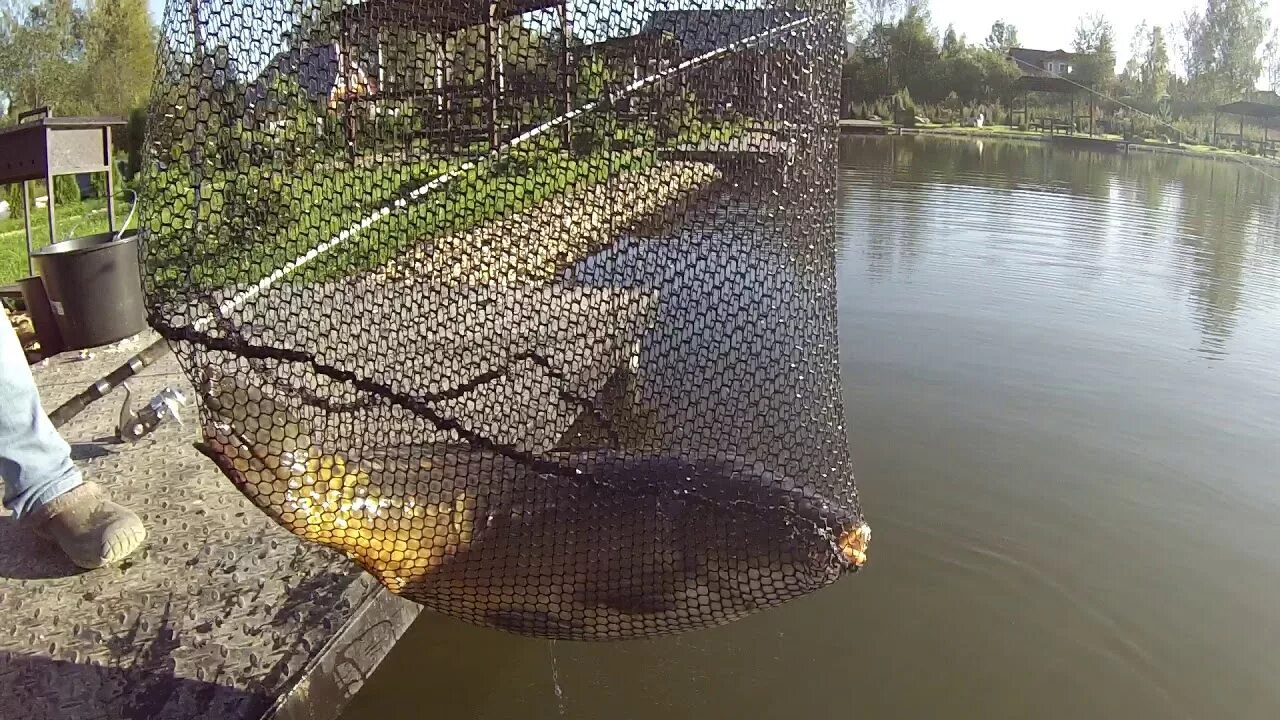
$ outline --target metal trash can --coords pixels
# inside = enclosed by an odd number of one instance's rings
[[[33,253],[37,273],[41,276],[65,349],[78,350],[111,343],[134,335],[147,327],[142,290],[136,231],[127,231],[116,240],[116,233],[110,232],[80,237],[52,244]]]

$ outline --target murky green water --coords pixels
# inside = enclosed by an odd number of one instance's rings
[[[1280,368],[1280,181],[1240,165],[1174,157],[1099,155],[1024,144],[903,138],[845,142],[841,154],[841,338],[852,441],[865,507],[876,532],[871,569],[826,591],[725,628],[656,641],[610,645],[549,644],[424,615],[352,705],[346,718],[1004,718],[1280,718]]]

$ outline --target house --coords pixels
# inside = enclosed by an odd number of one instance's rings
[[[1255,103],[1266,105],[1280,106],[1280,95],[1274,90],[1259,90],[1247,93],[1245,99]]]
[[[1065,77],[1071,75],[1075,70],[1075,65],[1078,55],[1064,50],[1055,50],[1049,51],[1024,48],[1011,48],[1006,56],[1013,62],[1024,75],[1048,77],[1060,76]]]
[[[688,60],[724,50],[730,51],[718,61],[706,63],[688,79],[682,75],[681,80],[705,108],[731,108],[763,118],[791,105],[785,96],[802,92],[799,83],[789,79],[796,73],[787,67],[789,50],[797,40],[786,32],[773,32],[806,16],[803,12],[781,9],[697,9],[693,10],[659,10],[652,13],[644,28],[646,32],[659,32],[672,37],[682,57]]]

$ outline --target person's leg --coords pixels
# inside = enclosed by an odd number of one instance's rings
[[[4,503],[19,519],[83,483],[81,475],[71,460],[69,446],[57,432],[42,409],[36,387],[16,333],[6,315],[0,330],[0,405],[4,410],[0,415],[0,476],[5,482]]]
[[[84,481],[70,458],[70,448],[43,412],[34,381],[15,332],[6,316],[0,328],[0,476],[5,482],[4,503],[18,519],[42,535],[53,539],[76,565],[92,569],[121,560],[141,546],[146,534],[140,518],[133,512],[111,501],[99,486]]]

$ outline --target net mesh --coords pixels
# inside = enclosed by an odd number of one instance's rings
[[[840,5],[821,0],[758,4],[540,0],[171,0],[165,13],[161,63],[149,117],[143,246],[150,320],[173,344],[201,399],[203,451],[254,504],[296,535],[344,552],[394,592],[465,621],[541,636],[574,639],[643,637],[717,625],[816,590],[864,564],[868,540],[849,466],[836,344],[833,211],[836,87],[842,41]]]

